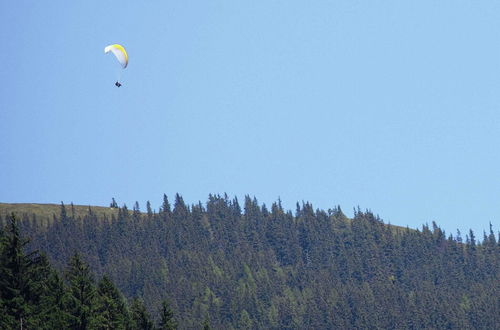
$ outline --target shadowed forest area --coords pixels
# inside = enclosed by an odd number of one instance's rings
[[[418,230],[388,225],[369,211],[356,210],[352,219],[345,216],[339,206],[328,210],[315,210],[310,203],[297,204],[295,212],[285,210],[279,200],[268,207],[247,196],[242,203],[226,196],[210,195],[206,204],[187,205],[180,195],[176,195],[172,206],[166,195],[158,212],[154,212],[149,201],[143,211],[137,203],[130,209],[113,204],[114,212],[76,212],[73,205],[60,205],[59,212],[48,221],[39,221],[36,214],[17,214],[20,236],[32,238],[25,246],[25,253],[38,250],[48,255],[39,263],[48,269],[44,274],[61,293],[73,286],[71,274],[77,263],[88,266],[87,273],[95,288],[96,303],[102,311],[103,292],[112,292],[118,304],[129,318],[135,305],[146,314],[153,315],[149,322],[160,324],[168,311],[172,327],[187,328],[246,329],[276,329],[377,328],[392,329],[415,328],[497,328],[500,322],[500,239],[492,227],[478,239],[474,232],[447,234],[434,223]],[[12,230],[10,217],[2,215],[3,270]],[[2,286],[2,310],[10,308]],[[16,322],[21,312],[15,312],[11,322]],[[62,306],[61,315],[72,314]],[[32,313],[28,307],[23,313]]]

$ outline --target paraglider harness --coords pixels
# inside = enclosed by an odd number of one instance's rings
[[[115,84],[117,87],[121,87],[122,84],[117,81]]]

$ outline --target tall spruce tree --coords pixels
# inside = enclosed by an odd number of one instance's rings
[[[115,198],[112,198],[112,200],[110,204],[110,208],[118,208],[118,204],[117,203],[115,200]]]
[[[145,307],[143,302],[137,298],[134,298],[131,303],[130,310],[130,320],[131,318],[130,326],[131,330],[151,330],[155,327]]]
[[[0,236],[1,241],[0,246],[0,310],[3,310],[4,314],[0,321],[0,325],[11,328],[29,327],[36,324],[37,314],[36,304],[39,302],[41,292],[36,288],[42,285],[36,277],[40,268],[40,259],[37,251],[27,254],[23,251],[30,240],[21,237],[16,217],[13,213],[10,217],[10,222],[7,227],[5,233]]]
[[[161,319],[160,320],[159,329],[164,330],[172,330],[177,329],[177,323],[175,319],[174,318],[174,314],[170,307],[168,301],[164,300],[162,303],[161,316],[160,314]]]
[[[45,272],[46,279],[44,287],[44,293],[40,300],[41,315],[37,327],[39,329],[67,329],[69,325],[70,316],[66,309],[68,301],[68,292],[63,281],[57,272],[50,267],[49,270]],[[46,258],[47,266],[49,266]]]
[[[106,329],[125,329],[129,323],[129,314],[127,306],[123,297],[108,276],[105,276],[98,282],[96,307],[97,321],[99,328]]]
[[[96,325],[96,290],[94,280],[89,267],[81,258],[79,254],[75,254],[70,260],[66,272],[66,279],[68,282],[69,288],[68,311],[70,315],[70,326],[72,329],[85,330],[90,328]]]
[[[208,316],[206,316],[204,320],[202,325],[203,329],[204,330],[209,330],[211,329],[210,325],[210,321]]]

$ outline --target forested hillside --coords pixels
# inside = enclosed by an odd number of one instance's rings
[[[206,204],[186,205],[181,196],[176,195],[172,208],[165,195],[159,212],[153,212],[150,203],[142,213],[137,202],[131,211],[125,205],[111,214],[93,212],[90,207],[85,215],[73,213],[71,207],[61,205],[58,214],[50,221],[38,221],[36,214],[23,214],[20,223],[21,233],[32,238],[29,248],[44,251],[57,269],[64,269],[73,255],[78,252],[99,278],[105,273],[127,297],[142,297],[148,310],[158,312],[162,300],[168,297],[180,328],[198,328],[206,320],[216,329],[275,329],[378,328],[391,329],[414,328],[475,328],[494,329],[500,327],[500,246],[498,236],[492,228],[477,241],[474,233],[447,235],[435,224],[416,230],[390,226],[370,212],[356,211],[353,219],[348,219],[338,207],[328,210],[315,210],[310,203],[297,204],[295,212],[284,210],[279,201],[268,207],[259,204],[255,198],[246,197],[241,206],[237,199],[210,195]],[[7,223],[6,217],[1,217],[0,222]]]
[[[72,256],[63,272],[58,272],[53,269],[44,253],[36,250],[28,253],[24,250],[29,240],[21,235],[15,215],[10,215],[8,219],[8,224],[0,229],[0,329],[45,329],[49,330],[60,329],[84,330],[89,329],[121,329],[134,330],[175,329],[177,324],[167,301],[163,300],[157,329],[140,299],[134,298],[127,303],[122,294],[106,275],[97,280],[90,269],[77,252]]]

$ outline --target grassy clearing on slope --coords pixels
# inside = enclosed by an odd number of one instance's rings
[[[47,204],[25,203],[0,203],[0,216],[5,217],[13,213],[20,218],[26,216],[31,217],[34,213],[39,221],[46,223],[51,222],[54,216],[58,217],[61,213],[61,204]],[[100,218],[105,215],[110,218],[114,213],[115,217],[118,213],[118,209],[108,207],[96,206],[73,205],[74,209],[75,217],[83,217],[89,213],[89,209]],[[71,215],[72,209],[71,205],[65,205],[66,211],[68,215]]]

